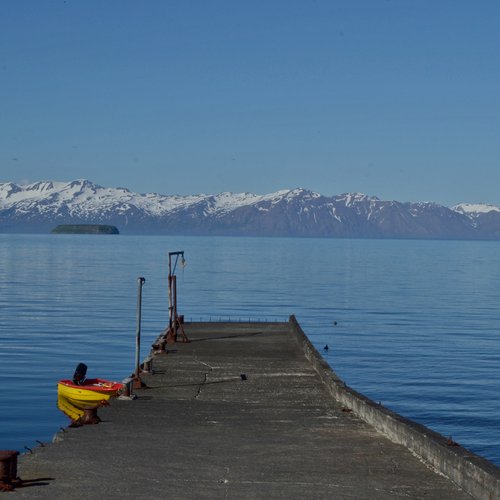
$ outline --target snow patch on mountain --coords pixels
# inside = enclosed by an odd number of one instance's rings
[[[356,192],[357,193],[344,193],[337,197],[336,196],[337,200],[344,202],[346,207],[351,207],[356,204],[370,202],[377,202],[381,200],[376,197],[369,196],[365,194]]]
[[[106,188],[83,179],[69,182],[42,181],[27,185],[20,185],[12,183],[6,183],[0,184],[0,208],[5,209],[15,207],[20,210],[28,209],[41,203],[45,206],[44,211],[51,209],[54,213],[66,205],[70,214],[75,215],[91,214],[100,211],[105,211],[115,210],[122,213],[137,208],[152,216],[163,216],[168,213],[186,209],[195,205],[203,206],[203,211],[206,215],[228,213],[242,206],[255,205],[262,202],[276,203],[285,198],[289,200],[299,195],[304,190],[283,190],[264,195],[257,195],[249,193],[237,193],[225,192],[215,195],[202,194],[181,196],[177,195],[163,195],[155,193],[137,194],[123,188]]]
[[[483,214],[491,212],[500,212],[500,207],[494,205],[488,204],[479,204],[461,203],[451,208],[452,210],[465,215],[472,216],[476,216],[480,214]]]

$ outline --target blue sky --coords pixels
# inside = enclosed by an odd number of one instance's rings
[[[464,201],[500,204],[500,2],[496,0],[265,0],[144,0],[1,0],[0,5],[0,182],[26,182],[85,178],[106,186],[123,186],[135,191],[170,194],[215,193],[223,191],[266,193],[285,188],[303,187],[328,195],[355,191],[401,201],[434,201],[448,205]]]

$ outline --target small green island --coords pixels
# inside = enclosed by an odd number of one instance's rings
[[[88,224],[63,224],[56,227],[50,232],[53,234],[103,234],[108,235],[115,234],[119,234],[117,227],[110,225]]]

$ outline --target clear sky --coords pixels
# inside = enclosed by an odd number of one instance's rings
[[[222,191],[268,193],[279,189],[303,187],[328,195],[354,191],[402,201],[434,201],[447,205],[463,202],[500,203],[500,0],[0,0],[0,182],[68,181],[83,177],[105,186],[168,194],[218,193]]]

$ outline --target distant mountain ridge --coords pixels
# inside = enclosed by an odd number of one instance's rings
[[[107,188],[83,179],[70,182],[42,181],[27,185],[0,182],[0,232],[30,232],[47,233],[57,224],[107,224],[117,226],[122,234],[283,236],[357,238],[479,239],[500,240],[500,206],[463,203],[450,208],[432,202],[418,203],[388,201],[358,193],[346,193],[329,197],[304,189],[282,190],[264,195],[245,193],[222,193],[215,195],[202,194],[185,196],[135,193],[125,188]]]

